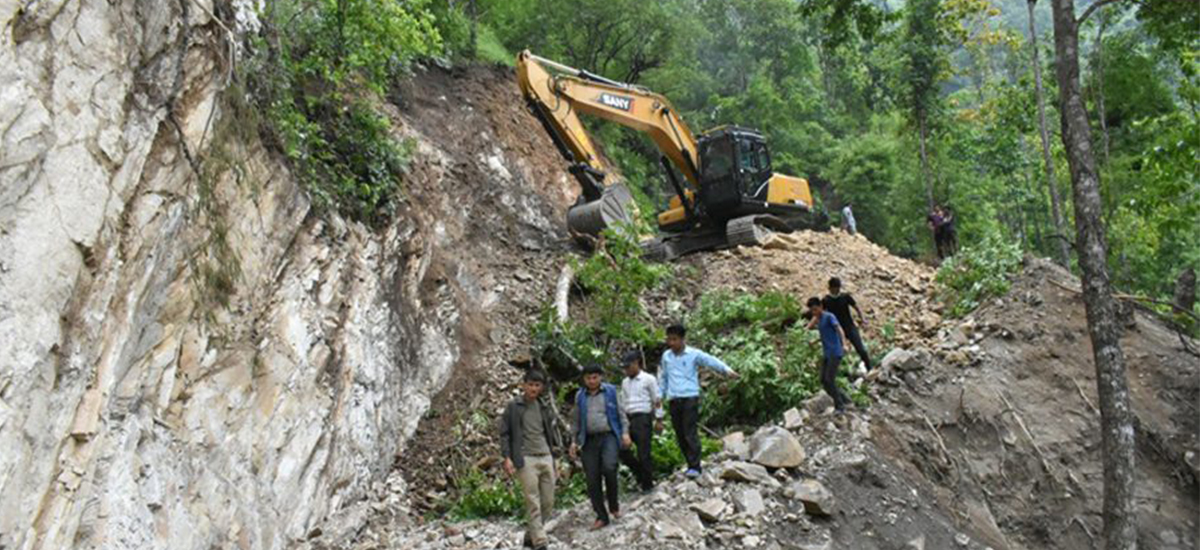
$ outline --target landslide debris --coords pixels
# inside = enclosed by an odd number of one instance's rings
[[[707,461],[705,475],[693,482],[675,474],[647,495],[623,493],[623,517],[608,530],[588,531],[593,518],[586,501],[558,514],[548,528],[555,545],[573,548],[765,548],[894,550],[898,548],[1091,549],[1100,529],[1101,471],[1094,374],[1080,297],[1049,282],[1078,285],[1070,275],[1046,261],[1031,260],[1006,296],[991,301],[963,320],[941,319],[929,328],[911,324],[910,347],[893,350],[869,390],[875,401],[869,409],[851,412],[847,423],[835,423],[826,397],[818,395],[753,433],[727,434],[725,449]],[[1196,471],[1198,377],[1194,362],[1175,333],[1150,315],[1133,310],[1123,343],[1130,360],[1130,389],[1139,422],[1139,518],[1144,548],[1179,550],[1192,547],[1198,513]],[[880,254],[872,267],[821,260],[820,249],[847,241],[870,254],[874,246],[840,234],[801,234],[788,248],[744,249],[690,258],[700,277],[736,290],[776,270],[804,264],[806,276],[826,277],[828,265],[840,267],[861,282],[850,288],[878,311],[898,311],[905,299],[930,304],[929,291],[913,292],[906,281],[930,281],[930,269]],[[453,549],[520,548],[522,525],[512,520],[453,522],[397,516],[392,522],[373,522],[354,539],[333,546],[340,549],[403,548]],[[816,293],[822,282],[776,280],[780,288]],[[763,454],[751,451],[767,447],[801,452]],[[890,265],[900,276],[872,275]]]
[[[887,324],[894,328],[896,345],[906,347],[920,343],[935,335],[942,320],[943,306],[935,298],[933,291],[934,268],[898,257],[860,235],[852,236],[842,232],[801,231],[790,234],[775,234],[763,247],[740,247],[708,254],[691,255],[680,261],[683,275],[693,274],[686,286],[699,293],[719,291],[752,292],[780,291],[797,296],[802,301],[811,296],[825,296],[829,277],[839,277],[843,283],[843,291],[853,295],[866,317],[865,336],[878,339]]]

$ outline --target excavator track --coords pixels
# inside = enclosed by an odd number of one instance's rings
[[[728,222],[726,229],[726,238],[729,247],[746,246],[759,246],[765,243],[770,236],[775,231],[764,223],[769,216],[752,215],[733,219]]]

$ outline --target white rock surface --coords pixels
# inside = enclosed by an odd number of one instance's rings
[[[241,176],[226,172],[209,183],[217,208],[207,212],[196,200],[199,184],[167,113],[173,112],[188,152],[199,158],[215,139],[209,120],[221,121],[224,33],[209,18],[212,1],[0,0],[0,263],[0,548],[262,549],[288,547],[364,494],[371,482],[382,479],[438,389],[465,356],[463,323],[482,306],[472,292],[480,277],[478,264],[455,259],[477,246],[469,231],[440,235],[432,227],[462,209],[452,199],[428,208],[428,219],[404,216],[380,231],[340,220],[320,222],[292,177],[256,143],[229,145]],[[224,306],[212,297],[202,270],[235,264],[239,274]],[[521,195],[503,217],[561,219],[557,213]],[[226,225],[230,256],[214,257],[208,245],[216,222]],[[254,29],[256,0],[234,1],[238,28]],[[509,181],[480,182],[499,193],[512,193]],[[417,142],[419,154],[439,155],[433,145]],[[500,157],[500,167],[515,175],[525,172]]]

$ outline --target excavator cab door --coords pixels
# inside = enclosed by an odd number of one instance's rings
[[[700,139],[701,173],[700,197],[707,213],[715,219],[722,221],[738,216],[745,201],[765,201],[772,172],[769,152],[764,139],[755,133],[735,128],[721,128],[706,135]]]
[[[722,221],[729,218],[740,204],[742,192],[740,184],[742,169],[738,161],[737,146],[732,134],[723,132],[717,135],[702,138],[699,147],[701,159],[701,183],[699,191],[701,202],[706,212],[715,219]]]

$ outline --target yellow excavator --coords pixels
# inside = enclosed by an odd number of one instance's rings
[[[629,221],[628,207],[633,198],[627,187],[608,174],[579,115],[591,115],[645,133],[661,151],[660,161],[675,192],[666,210],[657,215],[659,235],[642,246],[650,259],[669,260],[696,251],[762,244],[770,233],[825,225],[815,212],[807,180],[772,172],[771,156],[763,136],[755,130],[733,126],[720,126],[695,137],[667,98],[641,87],[616,81],[534,55],[527,50],[517,56],[517,78],[523,96],[566,160],[583,193],[568,213],[568,227],[574,234],[595,236],[608,227]]]

